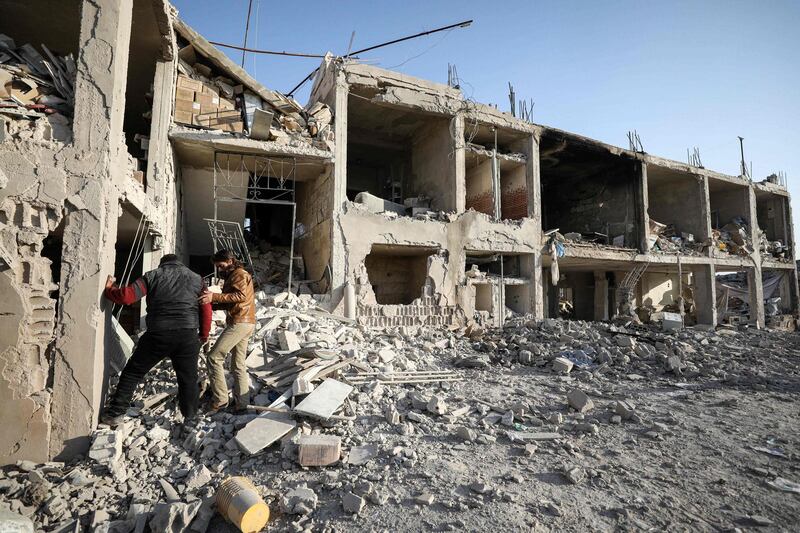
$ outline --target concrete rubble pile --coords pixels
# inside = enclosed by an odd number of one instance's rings
[[[250,252],[254,270],[254,281],[261,290],[268,294],[276,294],[286,290],[289,270],[289,248],[270,246],[265,249],[254,250]],[[296,258],[292,271],[293,285],[296,285],[297,280],[303,280],[305,276],[303,265],[299,263],[300,259]],[[306,285],[301,285],[299,290],[308,292]]]
[[[711,242],[697,242],[693,234],[677,230],[674,224],[662,224],[651,219],[650,220],[651,250],[664,253],[679,253],[700,256],[710,246]]]
[[[517,363],[525,365],[552,369],[558,373],[582,373],[587,379],[629,377],[635,373],[645,377],[667,373],[691,377],[700,376],[726,378],[723,366],[708,358],[708,329],[698,326],[678,331],[666,331],[658,325],[600,323],[551,319],[538,322],[518,318],[509,321],[502,332],[493,331],[476,338],[473,347],[479,353],[491,354],[490,363],[506,365]],[[735,338],[741,334],[733,329],[723,329],[712,335],[720,341]]]
[[[274,91],[264,90],[271,98],[265,99],[233,80],[226,74],[221,74],[189,43],[179,50],[179,75],[176,88],[175,113],[175,122],[184,125],[245,135],[252,139],[268,141],[291,145],[312,145],[317,148],[329,150],[333,147],[334,136],[332,123],[333,115],[329,106],[318,102],[305,109],[293,98]]]
[[[214,487],[230,474],[264,463],[284,463],[287,445],[303,454],[304,436],[332,430],[337,437],[331,442],[316,443],[325,451],[337,451],[325,464],[338,462],[341,442],[351,443],[346,438],[357,408],[384,411],[366,395],[359,393],[354,402],[347,398],[348,416],[334,416],[355,386],[370,390],[372,397],[390,385],[411,378],[415,381],[452,380],[452,373],[429,371],[417,374],[416,368],[432,365],[439,352],[450,346],[453,340],[434,331],[425,333],[364,331],[318,308],[312,298],[284,293],[276,295],[258,294],[258,327],[247,363],[253,379],[254,407],[272,405],[272,412],[240,414],[221,413],[202,420],[197,430],[186,435],[174,422],[177,410],[171,399],[175,392],[174,375],[168,363],[160,364],[141,389],[125,423],[116,429],[100,428],[94,432],[88,457],[73,464],[53,463],[34,465],[23,461],[6,477],[0,478],[0,488],[12,503],[12,512],[34,517],[38,527],[45,531],[71,531],[77,521],[95,531],[140,531],[146,522],[152,531],[205,531],[214,508]],[[337,394],[326,396],[321,403],[304,408],[300,397],[311,398],[312,391],[328,389],[331,382],[344,391],[332,405],[323,405]],[[374,454],[370,449],[349,448],[351,464],[369,461]],[[283,452],[263,454],[268,445],[282,438]],[[295,503],[288,507],[298,511],[309,508]],[[316,452],[308,462],[320,461]],[[297,422],[288,417],[302,413]],[[216,315],[217,326],[225,319]],[[336,374],[341,381],[327,377]]]
[[[391,220],[403,216],[408,216],[418,220],[429,221],[433,220],[447,222],[453,222],[457,218],[454,212],[439,211],[432,209],[432,199],[424,196],[405,198],[402,203],[383,199],[365,191],[357,194],[351,206],[356,209],[363,209],[371,213],[381,214],[386,218]]]
[[[759,230],[759,242],[760,252],[765,255],[783,262],[791,262],[791,253],[788,246],[779,240],[771,241],[768,238],[766,234],[763,230]]]
[[[520,458],[548,457],[574,448],[579,439],[594,438],[610,425],[631,424],[642,427],[645,437],[656,439],[670,427],[641,414],[634,403],[609,391],[613,383],[668,379],[674,381],[713,380],[729,384],[757,386],[771,379],[747,362],[757,361],[767,341],[730,328],[711,332],[697,327],[668,333],[652,326],[518,318],[509,320],[503,329],[484,330],[475,326],[449,331],[422,329],[368,330],[317,309],[312,297],[285,294],[259,295],[258,328],[248,361],[255,394],[252,404],[272,407],[268,412],[222,413],[204,417],[196,430],[187,432],[174,424],[176,409],[169,392],[174,379],[167,363],[159,366],[137,398],[128,420],[115,430],[97,429],[87,458],[67,464],[19,462],[16,467],[0,475],[0,489],[14,513],[32,518],[41,531],[71,531],[88,526],[94,531],[185,531],[203,532],[216,520],[215,489],[227,477],[240,474],[251,478],[274,513],[273,526],[283,530],[308,531],[324,528],[328,519],[359,515],[370,508],[409,501],[420,508],[437,504],[452,512],[465,511],[491,501],[514,501],[514,492],[505,488],[524,479],[511,472],[498,483],[477,477],[462,490],[455,490],[435,473],[411,475],[442,453],[442,443],[449,442],[447,456],[481,446],[519,451]],[[544,372],[562,392],[562,405],[543,405],[525,394],[514,400],[496,400],[495,374],[516,368]],[[604,474],[572,461],[566,460],[556,469],[570,486],[586,484]],[[315,391],[325,391],[323,397],[309,403]]]
[[[754,250],[752,240],[750,237],[750,228],[747,220],[742,217],[736,217],[720,228],[712,229],[712,237],[713,247],[715,251],[724,252],[734,255],[748,256],[752,254]]]
[[[595,247],[611,247],[623,249],[630,249],[625,246],[625,239],[624,235],[620,235],[613,237],[602,233],[592,232],[578,232],[574,231],[561,233],[559,229],[552,229],[544,232],[544,234],[548,239],[548,243],[553,243],[562,246],[567,243],[572,246]]]
[[[65,56],[58,55],[42,44],[39,50],[29,43],[18,45],[11,37],[0,33],[0,116],[9,118],[17,122],[16,128],[11,130],[11,134],[20,134],[16,129],[21,130],[43,128],[43,139],[48,140],[68,141],[70,135],[74,101],[74,83],[76,72],[75,61],[71,53]]]

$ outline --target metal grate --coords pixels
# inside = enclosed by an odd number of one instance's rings
[[[297,162],[293,157],[275,157],[245,153],[222,151],[215,151],[214,158],[213,189],[214,205],[214,222],[218,222],[218,202],[240,202],[260,204],[271,204],[291,206],[291,235],[289,256],[288,291],[291,292],[293,271],[296,217],[295,186]],[[226,229],[224,236],[241,239],[241,245],[245,251],[249,267],[253,269],[240,224],[228,222],[238,227],[238,237]]]
[[[233,251],[239,260],[245,264],[252,273],[253,266],[247,245],[245,241],[241,225],[236,222],[215,220],[211,219],[204,219],[208,224],[209,229],[213,243],[214,252],[225,249]]]

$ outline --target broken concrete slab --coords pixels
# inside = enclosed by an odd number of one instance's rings
[[[564,438],[564,436],[555,432],[527,432],[508,430],[506,434],[512,442],[542,441],[553,440]]]
[[[352,448],[348,454],[346,461],[348,464],[357,465],[361,465],[366,463],[378,455],[378,449],[377,445],[364,445],[362,446],[357,446]]]
[[[234,436],[236,442],[243,451],[251,455],[258,453],[275,442],[297,426],[296,422],[290,418],[288,414],[281,413],[267,412],[257,417],[251,421]]]
[[[328,419],[339,409],[353,389],[354,387],[330,378],[327,379],[294,408],[294,412],[300,414],[324,420]]]
[[[254,111],[252,123],[250,127],[250,133],[249,135],[251,139],[264,140],[270,140],[270,128],[272,124],[274,116],[274,113],[261,109],[255,108]]]
[[[294,352],[300,350],[301,348],[299,341],[296,334],[294,332],[286,330],[280,330],[278,334],[278,340],[280,344],[281,349],[285,351]]]
[[[34,533],[34,523],[28,518],[3,508],[0,508],[0,531],[12,533]]]

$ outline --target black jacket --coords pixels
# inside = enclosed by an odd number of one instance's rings
[[[145,273],[143,277],[146,287],[146,297],[147,308],[146,323],[148,331],[160,331],[189,328],[199,328],[200,324],[197,299],[205,287],[203,279],[177,260],[164,262],[156,269]]]

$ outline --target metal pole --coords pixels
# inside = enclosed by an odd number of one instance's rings
[[[245,59],[247,43],[252,6],[253,0],[249,0],[248,10],[247,15],[246,22],[246,26],[244,36],[244,42],[242,48],[242,52],[241,67],[244,68]]]
[[[681,318],[682,326],[685,321],[684,315],[685,317],[684,301],[682,289],[683,288],[682,271],[682,266],[680,252],[677,257],[678,275],[678,282],[679,296],[678,300],[679,304],[679,311]]]
[[[213,194],[213,208],[214,230],[216,232],[216,225],[218,218],[218,209],[217,186],[218,153],[215,150],[214,155],[213,188],[212,186]],[[214,255],[217,252],[216,241],[212,234],[212,248]],[[214,263],[214,279],[216,283],[219,278],[216,266]]]
[[[472,24],[473,20],[471,19],[462,22],[438,28],[428,31],[397,39],[352,52],[351,55],[357,55],[365,52],[370,51],[390,45],[423,36],[459,27],[467,27]]]
[[[500,184],[499,167],[497,157],[497,129],[493,126],[494,136],[494,146],[492,152],[492,179],[494,220],[499,221],[501,217],[500,188]]]
[[[738,138],[740,142],[741,164],[741,166],[740,164],[742,176],[746,177],[747,175],[747,170],[744,157],[743,148],[743,138],[744,137],[738,136]]]
[[[296,210],[296,203],[292,202],[292,219],[291,232],[289,266],[289,271],[287,288],[287,292],[291,293],[292,287],[293,263],[294,241]]]
[[[500,289],[499,293],[500,307],[500,327],[504,327],[505,315],[505,290],[504,275],[504,271],[503,254],[499,255],[500,265]]]

